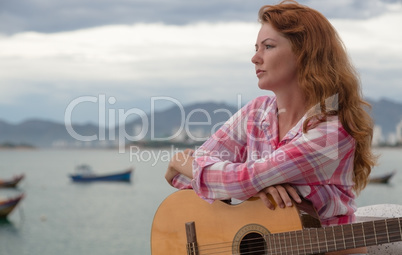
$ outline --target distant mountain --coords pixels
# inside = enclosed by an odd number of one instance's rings
[[[42,120],[28,120],[18,124],[11,124],[0,120],[0,144],[29,145],[40,147],[85,147],[116,146],[119,141],[119,137],[128,138],[123,141],[128,142],[139,139],[144,140],[154,138],[164,140],[167,138],[184,139],[189,137],[183,137],[183,133],[187,133],[191,138],[200,139],[207,137],[211,132],[211,130],[215,130],[237,111],[237,108],[223,103],[207,102],[205,103],[197,103],[180,108],[176,106],[150,114],[142,118],[138,118],[120,127],[113,127],[113,131],[106,128],[100,129],[96,124],[74,124],[68,129],[73,133],[75,137],[70,135],[64,123],[60,123]],[[80,136],[91,140],[94,135],[99,136],[104,135],[105,139],[102,141],[97,140],[90,142],[75,138]]]
[[[37,147],[51,147],[58,143],[71,143],[75,142],[73,138],[68,133],[64,124],[55,122],[37,119],[31,119],[18,124],[10,124],[0,120],[0,144],[8,143],[16,145],[25,144],[31,145]],[[98,129],[97,125],[87,124],[85,125],[73,125],[74,130],[83,135],[90,135],[98,133]]]
[[[385,135],[385,137],[391,133],[396,133],[396,126],[402,119],[402,103],[395,102],[387,99],[382,99],[378,101],[370,100],[367,101],[372,105],[372,110],[371,115],[375,121],[375,124],[381,126],[383,134]]]
[[[28,120],[18,124],[11,124],[4,121],[0,120],[0,144],[30,145],[38,147],[57,147],[92,146],[96,147],[103,146],[116,146],[120,136],[124,138],[125,142],[130,142],[130,140],[145,140],[149,139],[160,140],[172,139],[181,140],[191,139],[200,140],[205,139],[219,127],[238,110],[238,108],[224,103],[208,102],[190,104],[182,108],[176,106],[144,116],[128,122],[123,126],[117,127],[113,127],[115,130],[101,129],[95,124],[74,124],[70,129],[78,135],[83,137],[90,138],[95,135],[99,136],[100,131],[105,134],[105,141],[100,141],[96,140],[91,142],[80,141],[71,136],[63,123],[59,123],[45,120],[35,119]],[[378,101],[368,100],[372,106],[372,115],[377,125],[381,126],[385,136],[390,133],[394,133],[396,125],[402,120],[402,104],[385,99],[382,99]]]
[[[232,106],[222,103],[206,102],[204,103],[197,103],[186,106],[182,108],[175,106],[160,112],[156,112],[152,115],[147,115],[148,124],[148,128],[145,130],[141,128],[147,127],[140,118],[126,124],[125,129],[128,134],[132,136],[139,136],[140,132],[146,133],[145,139],[158,139],[162,140],[169,137],[176,138],[178,139],[184,135],[186,135],[197,140],[204,138],[208,136],[230,118],[238,109]]]

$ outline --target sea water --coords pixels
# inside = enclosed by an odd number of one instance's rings
[[[134,254],[143,255],[150,254],[150,237],[153,215],[164,198],[175,191],[164,181],[164,174],[170,158],[177,151],[170,149],[161,150],[141,150],[120,152],[116,150],[0,150],[0,178],[8,178],[23,172],[26,177],[16,189],[0,189],[0,198],[25,193],[26,196],[17,209],[11,213],[6,221],[0,221],[0,255],[7,255],[68,255],[72,254],[99,255],[109,254],[130,255]],[[393,177],[388,185],[378,184],[370,184],[357,199],[358,206],[387,203],[402,204],[402,148],[384,149],[375,150],[381,155],[379,165],[373,170],[373,176],[396,170],[397,174]],[[97,172],[104,173],[122,170],[129,167],[135,167],[131,183],[72,183],[68,175],[74,171],[75,166],[83,163],[91,165]]]

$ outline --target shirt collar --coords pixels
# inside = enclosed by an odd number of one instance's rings
[[[278,113],[276,97],[275,96],[274,100],[269,108],[266,112],[265,121],[271,128],[272,135],[278,136],[279,135],[278,130],[278,119],[277,115]],[[295,126],[291,128],[288,132],[283,138],[281,142],[288,140],[291,140],[298,135],[302,133],[303,128],[303,124],[307,117],[307,112],[296,124]]]

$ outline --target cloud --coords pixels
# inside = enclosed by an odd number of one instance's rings
[[[377,99],[384,97],[392,98],[399,101],[402,96],[402,75],[400,71],[402,68],[402,34],[395,32],[400,29],[398,24],[402,24],[402,5],[396,5],[392,12],[365,20],[345,20],[343,19],[331,20],[342,38],[355,65],[360,72],[365,96]]]
[[[227,101],[229,94],[236,101],[236,93],[243,93],[251,98],[250,89],[242,86],[249,83],[257,91],[253,69],[250,59],[253,52],[255,40],[259,27],[258,23],[231,23],[202,23],[183,26],[156,24],[118,25],[49,34],[28,32],[0,38],[0,47],[5,50],[0,52],[0,89],[9,93],[0,93],[0,101],[5,105],[17,104],[26,95],[47,97],[50,104],[64,103],[64,107],[77,96],[105,94],[115,97],[120,101],[128,102],[138,99],[149,98],[153,96],[170,96],[186,102],[208,100]]]
[[[258,1],[228,0],[203,1],[195,0],[71,0],[67,1],[57,0],[21,0],[17,1],[1,1],[0,6],[0,21],[0,33],[11,34],[27,31],[35,31],[43,33],[53,33],[63,31],[69,31],[102,26],[122,24],[131,25],[135,23],[161,23],[173,25],[183,25],[202,22],[254,22],[259,8],[264,4],[276,4],[280,0],[269,0],[265,2]],[[344,18],[361,19],[380,15],[388,11],[389,6],[400,4],[402,0],[341,0],[333,1],[311,0],[299,0],[300,3],[305,4],[320,11],[328,18]]]
[[[9,83],[39,81],[45,83],[51,83],[61,88],[67,83],[79,90],[80,85],[73,85],[77,82],[88,83],[89,88],[93,83],[112,83],[123,84],[130,82],[150,84],[155,81],[178,80],[185,80],[202,75],[215,76],[222,75],[214,68],[224,64],[219,70],[227,70],[228,63],[248,62],[259,25],[248,23],[225,23],[219,24],[202,23],[184,26],[178,26],[158,24],[138,24],[131,26],[120,25],[101,27],[70,32],[47,34],[29,32],[1,38],[0,45],[2,49],[0,64],[3,71],[0,77]],[[197,80],[184,86],[197,86]]]
[[[305,4],[319,11],[324,14],[327,18],[334,19],[344,19],[363,20],[368,19],[388,13],[390,9],[394,8],[396,6],[400,6],[402,2],[401,0],[367,0],[363,1],[359,0],[343,0],[331,1],[311,0],[306,1],[301,1]]]
[[[259,24],[254,20],[250,22],[237,21],[205,22],[191,22],[184,25],[157,23],[145,23],[105,25],[74,30],[49,33],[45,32],[20,32],[8,35],[0,35],[0,92],[0,117],[19,121],[30,116],[45,117],[62,121],[67,105],[79,96],[97,96],[101,94],[116,98],[117,102],[112,106],[126,109],[134,107],[149,108],[150,98],[157,96],[166,96],[175,98],[184,104],[206,100],[223,101],[237,105],[238,95],[242,96],[242,103],[267,92],[259,91],[251,59]],[[374,98],[385,96],[398,100],[402,99],[401,72],[402,54],[401,50],[402,40],[397,26],[402,23],[402,4],[369,0],[367,9],[382,6],[376,14],[370,18],[360,19],[331,18],[330,20],[341,35],[356,67],[361,73],[364,95]],[[172,12],[183,9],[188,17],[193,13],[189,10],[202,6],[204,11],[214,6],[222,5],[220,9],[225,17],[235,17],[241,2],[236,0],[232,5],[224,1],[214,3],[184,4],[180,1],[170,1]],[[97,121],[96,114],[84,110],[76,115],[76,121]],[[35,13],[39,10],[60,7],[61,3],[42,0],[40,5],[35,7]],[[350,6],[358,2],[349,0],[342,0],[327,5]],[[64,12],[70,12],[77,2],[64,2]],[[97,10],[107,9],[106,1],[100,1]],[[308,3],[326,8],[321,1],[309,1]],[[119,0],[115,4],[123,9],[125,1]],[[81,12],[85,12],[88,3],[83,0]],[[148,6],[148,1],[144,1],[141,6]],[[232,6],[223,11],[222,6]],[[18,2],[13,1],[15,9]],[[150,1],[154,4],[158,1]]]
[[[0,30],[4,33],[15,33],[25,31],[36,31],[44,33],[50,33],[109,25],[123,24],[130,25],[136,23],[161,23],[177,25],[181,25],[206,21],[210,22],[227,21],[252,21],[256,20],[256,14],[260,4],[257,1],[247,2],[240,0],[225,0],[209,1],[187,0],[134,0],[130,1],[124,0],[71,0],[67,1],[47,0],[21,0],[19,1],[2,1],[1,8],[0,18],[3,22],[0,25]]]

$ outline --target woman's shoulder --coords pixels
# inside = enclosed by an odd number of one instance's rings
[[[338,115],[333,115],[335,116],[328,116],[325,121],[320,121],[316,119],[309,123],[308,126],[307,131],[304,135],[304,136],[309,137],[328,137],[328,139],[354,140],[352,136],[348,133],[342,124],[340,119]]]

